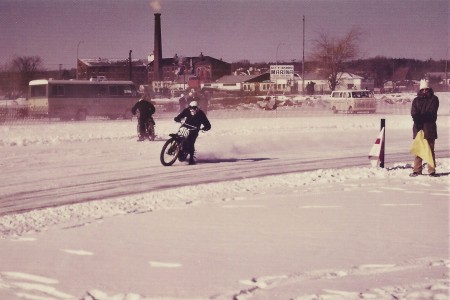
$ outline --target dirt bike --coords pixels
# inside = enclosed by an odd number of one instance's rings
[[[163,166],[170,166],[175,163],[177,159],[182,162],[186,160],[186,159],[189,154],[186,148],[186,140],[191,130],[198,130],[198,128],[194,126],[184,123],[179,128],[178,133],[169,134],[170,138],[166,141],[162,148],[160,155],[160,160]]]
[[[137,126],[137,131],[139,138],[145,139],[146,138],[147,138],[152,141],[154,141],[156,135],[155,134],[155,123],[153,117],[149,117],[151,118],[147,121],[145,128],[145,136],[143,137],[140,136],[139,123]]]

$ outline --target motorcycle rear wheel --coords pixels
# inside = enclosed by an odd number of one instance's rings
[[[148,134],[148,136],[149,140],[154,141],[155,139],[155,129],[153,124],[149,124],[147,128]]]
[[[170,138],[170,139],[166,141],[162,148],[160,155],[160,160],[163,166],[171,166],[177,159],[180,152],[180,147],[176,140],[174,138]]]

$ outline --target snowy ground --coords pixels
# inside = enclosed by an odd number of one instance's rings
[[[197,142],[198,164],[193,167],[180,162],[165,168],[159,162],[159,152],[169,133],[178,127],[167,115],[157,117],[157,142],[136,143],[135,122],[98,120],[65,123],[41,121],[0,125],[0,235],[0,299],[341,299],[449,299],[449,239],[448,206],[450,190],[450,137],[449,94],[438,94],[441,100],[436,147],[438,178],[424,176],[410,178],[411,119],[408,114],[410,102],[380,105],[376,115],[334,115],[321,107],[273,111],[210,111],[213,130],[201,134]],[[386,168],[371,168],[367,155],[378,134],[381,118],[386,119]]]

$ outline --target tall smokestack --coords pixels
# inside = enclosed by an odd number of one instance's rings
[[[162,68],[162,52],[161,31],[161,17],[160,19],[161,14],[160,13],[156,13],[154,14],[155,18],[155,22],[154,41],[154,79],[159,81],[163,79]]]

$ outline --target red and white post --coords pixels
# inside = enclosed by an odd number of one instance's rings
[[[369,153],[369,159],[371,163],[372,166],[375,167],[379,164],[380,168],[384,168],[385,156],[385,119],[381,119],[381,129],[379,135],[378,135],[376,140]]]

